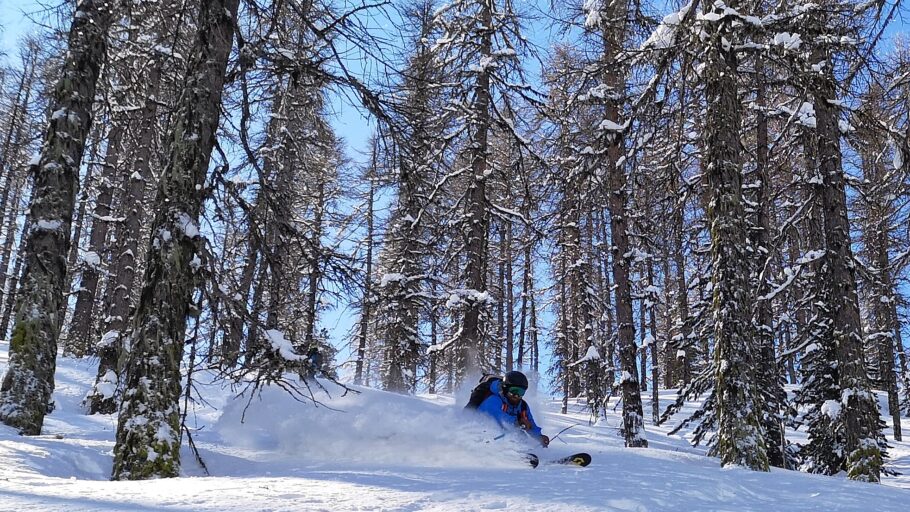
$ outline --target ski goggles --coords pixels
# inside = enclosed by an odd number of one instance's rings
[[[519,397],[523,397],[526,391],[526,389],[519,387],[515,386],[507,388],[507,393],[510,394],[515,395]]]

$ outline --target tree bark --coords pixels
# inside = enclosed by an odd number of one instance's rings
[[[14,302],[15,286],[7,291],[7,284],[13,282],[13,277],[10,272],[9,265],[12,255],[12,248],[16,237],[17,227],[17,219],[20,213],[20,209],[19,205],[22,192],[26,185],[24,177],[20,177],[14,187],[11,204],[11,207],[3,211],[7,212],[5,226],[6,235],[0,254],[0,304],[2,304],[5,310],[7,306],[11,307]],[[5,339],[7,322],[3,324],[4,328],[0,332],[0,338]],[[16,255],[21,257],[21,252]]]
[[[157,133],[157,97],[161,88],[162,56],[157,55],[149,67],[143,98],[144,103],[139,115],[137,126],[138,138],[128,144],[136,152],[132,155],[124,154],[129,160],[133,173],[121,172],[121,194],[117,210],[124,219],[113,226],[113,238],[117,243],[106,285],[104,297],[106,313],[101,323],[102,336],[96,346],[99,362],[94,388],[87,399],[90,414],[114,414],[120,402],[116,392],[119,387],[123,364],[125,363],[123,342],[133,303],[132,293],[139,264],[138,257],[143,220],[147,217],[146,191],[149,184],[153,182],[152,161]],[[108,392],[102,392],[105,387]]]
[[[514,257],[512,243],[512,223],[509,219],[506,223],[505,248],[504,247],[505,258],[505,312],[506,316],[505,323],[505,352],[506,356],[505,367],[506,372],[514,370],[514,339],[515,335],[514,316],[514,284],[513,282],[514,272],[512,264]]]
[[[649,329],[652,340],[650,346],[651,358],[652,364],[651,368],[652,394],[651,398],[652,414],[652,422],[656,425],[658,424],[660,415],[659,396],[659,349],[657,323],[655,310],[658,302],[656,294],[650,294],[650,304],[648,308]],[[649,288],[654,286],[655,281],[653,265],[653,260],[648,260],[648,278]]]
[[[376,161],[377,145],[374,141],[372,171],[369,176],[370,184],[368,199],[366,249],[363,296],[361,306],[361,312],[355,369],[354,384],[363,385],[363,367],[366,354],[366,347],[371,317],[373,296],[372,285],[373,244],[374,230],[374,211],[375,179],[373,174],[376,170]]]
[[[468,224],[464,229],[465,235],[466,264],[463,276],[463,280],[470,296],[464,296],[464,311],[458,345],[458,356],[463,372],[461,376],[477,373],[482,366],[480,359],[480,350],[482,342],[482,312],[487,305],[483,297],[487,290],[484,272],[487,256],[485,250],[489,227],[486,192],[486,179],[488,167],[488,133],[491,122],[491,67],[485,66],[477,74],[473,87],[473,101],[469,108],[472,116],[470,123],[470,170],[469,186],[465,199],[465,217]],[[480,59],[490,59],[492,54],[492,43],[493,21],[492,2],[484,1],[480,3],[479,26],[484,28],[480,36]]]
[[[765,402],[761,419],[766,438],[766,446],[769,465],[782,468],[786,466],[785,453],[786,441],[784,436],[785,432],[781,417],[783,405],[786,395],[781,383],[781,371],[775,351],[772,307],[771,300],[757,300],[755,304],[753,314],[756,331],[759,367],[755,374]],[[768,121],[765,113],[766,103],[766,90],[763,64],[760,59],[756,65],[759,83],[756,94],[757,117],[756,128],[756,161],[755,176],[757,183],[754,200],[757,210],[757,214],[751,240],[754,257],[753,274],[760,280],[756,285],[757,295],[764,295],[767,290],[767,280],[765,276],[766,261],[771,253],[771,226]]]
[[[25,220],[21,231],[13,270],[8,275],[7,286],[8,284],[7,293],[8,299],[4,305],[2,317],[0,320],[0,336],[5,338],[8,331],[14,305],[18,297],[18,288],[21,272],[22,263],[24,259],[27,241],[27,234],[31,229],[31,214],[26,214]]]
[[[120,148],[123,131],[122,127],[115,125],[109,135],[106,155],[99,182],[99,191],[92,216],[92,230],[89,236],[89,247],[83,258],[80,283],[73,317],[67,339],[67,345],[72,353],[78,356],[94,353],[94,334],[97,323],[93,310],[95,305],[99,281],[101,274],[101,264],[111,222],[113,194],[113,182],[118,170],[123,171],[117,158],[123,155]]]

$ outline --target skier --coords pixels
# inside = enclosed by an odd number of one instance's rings
[[[307,362],[310,366],[314,372],[321,370],[322,364],[322,356],[317,346],[312,346],[309,350],[307,354]]]
[[[317,346],[312,346],[308,351],[306,355],[306,359],[300,367],[298,371],[300,377],[304,380],[315,382],[315,378],[316,374],[322,371],[322,356]]]
[[[528,387],[527,377],[519,371],[510,371],[502,378],[491,376],[484,377],[479,384],[472,392],[470,400],[465,408],[475,408],[479,411],[495,419],[502,429],[507,431],[518,428],[537,441],[544,447],[549,446],[549,437],[543,434],[541,428],[536,424],[528,404],[522,399]]]

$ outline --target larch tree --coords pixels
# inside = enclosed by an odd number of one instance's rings
[[[838,397],[816,405],[827,413],[841,442],[828,447],[832,457],[842,457],[838,470],[845,469],[850,479],[879,482],[885,453],[877,402],[871,390],[866,372],[861,319],[857,291],[856,271],[851,243],[841,145],[840,101],[835,74],[835,61],[841,44],[849,44],[849,23],[854,11],[852,4],[841,4],[834,2],[828,11],[813,4],[802,5],[800,15],[806,35],[813,38],[806,67],[812,70],[805,79],[810,102],[806,108],[814,113],[817,148],[815,165],[820,182],[816,188],[823,216],[822,221],[824,237],[823,277],[816,300],[823,304],[830,325],[820,340],[833,358],[828,361],[829,367],[819,366],[818,371],[833,372]],[[845,32],[834,42],[828,35],[832,30]]]
[[[25,163],[32,149],[30,142],[35,125],[32,104],[38,95],[38,62],[41,56],[38,40],[33,39],[24,39],[20,48],[20,65],[18,81],[14,80],[13,68],[4,73],[9,85],[15,84],[15,93],[4,91],[8,96],[4,119],[2,140],[0,148],[0,171],[3,177],[3,188],[0,194],[0,212],[4,212],[0,218],[3,241],[0,251],[0,309],[4,310],[14,302],[15,286],[8,288],[7,284],[13,282],[9,267],[14,253],[13,246],[19,232],[17,223],[22,209],[20,205],[28,179]],[[6,337],[8,324],[3,322],[0,337]]]
[[[200,261],[197,251],[200,235],[197,224],[205,196],[205,184],[219,120],[223,85],[228,58],[231,51],[239,0],[202,0],[197,18],[196,37],[189,59],[186,84],[179,101],[171,133],[168,162],[159,184],[148,259],[138,306],[131,322],[129,338],[130,352],[125,371],[123,402],[120,409],[114,452],[113,478],[119,480],[178,476],[180,464],[181,427],[179,409],[181,384],[180,367],[184,345],[186,322]]]
[[[856,207],[862,230],[861,239],[865,263],[862,280],[866,288],[864,293],[868,315],[865,345],[867,362],[871,368],[869,373],[875,375],[875,388],[886,390],[888,407],[892,422],[891,426],[895,441],[902,440],[898,372],[895,363],[895,320],[892,316],[892,303],[898,293],[893,282],[893,239],[895,235],[893,226],[897,224],[900,210],[895,192],[901,190],[900,166],[894,166],[895,160],[888,157],[890,151],[897,150],[887,140],[882,129],[870,123],[863,123],[851,139],[851,144],[857,148],[860,156],[863,180],[858,186],[860,194]],[[887,118],[887,114],[883,111],[884,95],[880,87],[874,87],[866,94],[861,113],[865,119]]]
[[[751,192],[746,209],[749,214],[749,242],[753,253],[751,275],[755,298],[751,312],[756,344],[755,354],[757,369],[755,373],[758,388],[762,395],[763,408],[760,412],[762,425],[766,438],[766,449],[770,466],[787,468],[786,449],[782,413],[786,397],[781,380],[781,373],[775,348],[773,314],[771,298],[762,298],[769,288],[768,271],[773,256],[771,215],[772,191],[769,148],[770,136],[767,112],[768,107],[766,71],[762,57],[755,57],[754,62],[756,85],[754,109],[755,113],[754,154],[750,187]]]
[[[708,220],[710,224],[711,244],[715,351],[715,403],[718,428],[716,450],[722,465],[739,465],[757,470],[768,471],[768,462],[765,435],[761,422],[762,401],[753,372],[758,359],[754,332],[750,319],[749,258],[742,185],[742,143],[740,139],[741,105],[738,96],[736,77],[739,70],[739,59],[732,45],[737,39],[734,14],[738,4],[728,6],[721,4],[703,13],[703,28],[708,34],[702,51],[706,112],[702,136],[705,149],[704,163],[708,193]]]
[[[128,135],[121,146],[116,187],[119,191],[110,239],[115,242],[110,252],[103,295],[103,315],[96,314],[101,336],[93,344],[99,363],[94,387],[86,399],[91,414],[110,414],[116,412],[124,357],[124,342],[131,310],[137,299],[135,283],[144,261],[140,248],[146,236],[150,236],[143,227],[150,215],[149,198],[154,189],[155,177],[162,173],[157,151],[162,148],[164,111],[177,101],[175,89],[182,79],[180,71],[184,63],[179,56],[192,43],[181,22],[173,32],[165,28],[174,15],[179,21],[189,15],[181,8],[183,0],[170,0],[153,6],[134,7],[130,14],[135,30],[144,34],[125,50],[123,66],[128,70],[128,81],[142,86],[128,89],[127,103],[142,106],[134,111],[130,120]]]
[[[407,58],[401,83],[396,87],[402,100],[395,106],[397,126],[392,126],[397,174],[392,181],[396,194],[382,253],[381,277],[377,289],[377,333],[384,347],[383,388],[400,392],[413,392],[420,352],[419,327],[420,310],[427,308],[426,292],[427,285],[426,265],[427,224],[432,216],[430,184],[434,182],[445,146],[444,130],[447,114],[441,103],[441,76],[435,60],[437,56],[433,47],[433,38],[439,36],[439,28],[433,16],[434,2],[420,1],[407,8],[406,15],[413,23],[412,52]]]
[[[591,2],[585,4],[586,18],[585,24],[601,41],[598,70],[601,75],[597,91],[589,93],[603,102],[604,118],[600,124],[597,148],[598,172],[605,176],[607,201],[610,217],[613,285],[615,289],[615,302],[617,338],[622,375],[620,380],[623,408],[623,433],[627,447],[647,447],[644,429],[640,378],[636,363],[636,347],[632,300],[630,227],[627,181],[625,162],[625,131],[632,121],[624,118],[623,111],[626,94],[626,64],[618,57],[624,49],[628,36],[627,17],[630,6],[624,2]]]
[[[99,76],[106,57],[108,31],[116,14],[116,3],[110,0],[85,0],[76,7],[69,33],[67,54],[51,102],[52,113],[44,137],[40,156],[32,169],[34,176],[34,189],[30,205],[31,229],[28,233],[24,257],[25,265],[21,281],[22,288],[17,298],[17,311],[11,339],[9,367],[0,386],[0,420],[26,434],[35,435],[40,434],[53,390],[57,345],[67,268],[66,263],[70,245],[71,222],[78,185],[77,178],[92,117],[92,105]]]
[[[449,307],[457,310],[461,318],[460,325],[454,339],[456,382],[461,383],[465,376],[490,367],[483,359],[483,348],[491,335],[487,318],[491,297],[487,288],[488,248],[491,211],[495,208],[487,192],[487,180],[493,172],[490,159],[490,131],[496,126],[507,132],[515,132],[515,119],[507,119],[495,105],[501,96],[528,97],[527,88],[522,82],[519,55],[525,45],[514,4],[510,1],[488,0],[456,0],[434,13],[443,33],[434,46],[438,54],[438,62],[449,79],[446,93],[452,102],[455,129],[463,141],[462,153],[454,164],[456,168],[447,179],[460,178],[463,187],[456,202],[461,205],[462,215],[457,221],[462,237],[457,251],[464,259],[458,288],[450,294]]]

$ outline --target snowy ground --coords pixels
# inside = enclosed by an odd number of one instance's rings
[[[519,461],[520,442],[508,439],[492,440],[484,425],[466,423],[454,398],[441,396],[405,397],[367,389],[342,397],[334,391],[324,400],[331,408],[298,403],[281,390],[269,390],[250,403],[213,383],[199,388],[212,407],[197,410],[190,423],[199,428],[193,435],[212,476],[205,476],[189,450],[183,450],[183,478],[136,482],[110,482],[115,417],[82,415],[80,403],[95,373],[92,362],[60,358],[57,371],[56,410],[46,420],[43,436],[23,437],[0,424],[0,511],[314,511],[475,511],[482,510],[581,511],[677,511],[694,510],[763,511],[910,510],[910,476],[886,477],[883,486],[781,470],[763,474],[740,469],[719,469],[717,459],[708,458],[680,437],[666,437],[667,427],[647,426],[651,449],[624,449],[616,431],[620,420],[615,412],[597,426],[587,426],[587,415],[576,405],[568,416],[558,415],[558,404],[535,396],[528,397],[538,420],[551,436],[566,426],[575,425],[556,439],[548,450],[535,449],[544,460],[579,451],[591,452],[595,462],[588,468],[545,465],[533,470]],[[891,468],[910,474],[910,443],[893,443]],[[0,373],[6,370],[6,344],[0,344]],[[672,398],[668,392],[662,396],[662,407]]]

